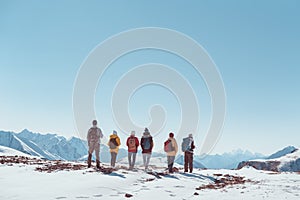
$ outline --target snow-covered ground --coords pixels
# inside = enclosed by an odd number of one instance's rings
[[[284,199],[295,200],[300,198],[300,174],[296,173],[278,173],[263,171],[259,171],[252,168],[244,168],[240,170],[195,170],[193,174],[180,172],[175,174],[158,177],[144,172],[140,165],[136,171],[130,171],[121,168],[109,174],[104,174],[93,169],[85,169],[74,171],[58,171],[50,173],[35,171],[37,165],[12,164],[0,164],[0,199],[6,200],[23,199],[29,200],[54,199],[126,199],[125,193],[133,195],[130,199],[150,199],[180,199],[220,199],[224,200],[259,199]],[[226,174],[245,178],[251,180],[243,184],[229,185],[221,189],[211,189],[195,190],[201,186],[215,184],[214,180],[222,175]],[[127,164],[119,164],[119,167],[125,167]],[[154,169],[159,171],[164,169]]]

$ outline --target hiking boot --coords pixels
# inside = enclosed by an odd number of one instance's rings
[[[100,166],[100,161],[98,160],[96,160],[96,166],[99,170]]]

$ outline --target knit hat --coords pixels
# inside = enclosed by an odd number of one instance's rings
[[[189,134],[188,137],[192,138],[194,136],[191,134]]]
[[[113,130],[113,135],[117,135],[117,131]]]
[[[97,125],[97,120],[93,120],[92,123],[94,126]]]
[[[170,132],[169,135],[169,137],[173,138],[174,137],[174,133]]]
[[[150,135],[150,133],[148,129],[149,128],[145,128],[144,133],[142,134],[146,135]]]
[[[131,136],[135,136],[135,131],[131,131]]]

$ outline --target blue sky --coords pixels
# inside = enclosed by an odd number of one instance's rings
[[[300,136],[300,78],[300,64],[299,57],[300,35],[299,14],[298,9],[300,5],[299,1],[191,1],[187,3],[180,1],[130,1],[90,1],[86,3],[82,1],[50,1],[46,2],[34,1],[0,1],[0,112],[0,130],[20,131],[25,128],[42,133],[52,132],[69,137],[76,134],[72,108],[72,93],[76,76],[82,62],[95,47],[109,37],[123,31],[134,28],[147,27],[160,27],[172,29],[188,35],[204,47],[217,65],[224,82],[227,98],[227,114],[222,136],[213,152],[219,153],[239,148],[268,154],[288,145],[299,146]],[[202,80],[177,57],[164,52],[154,51],[143,51],[124,56],[112,65],[100,82],[97,90],[96,103],[97,115],[107,136],[115,128],[109,108],[111,91],[119,77],[130,68],[143,63],[157,62],[171,65],[188,79],[200,100],[201,120],[200,133],[204,132],[208,125],[210,112],[209,97]],[[153,86],[149,86],[136,93],[129,107],[133,118],[143,125],[149,123],[146,113],[152,102],[163,104],[170,115],[167,124],[167,131],[178,123],[178,103],[168,91]]]

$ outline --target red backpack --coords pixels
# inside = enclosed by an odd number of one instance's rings
[[[134,137],[130,137],[128,140],[128,149],[130,150],[134,150],[135,152],[136,148],[136,139]]]
[[[164,150],[165,152],[169,152],[174,151],[174,147],[172,146],[172,142],[169,138],[168,140],[164,142]]]

